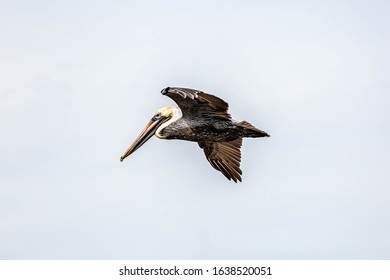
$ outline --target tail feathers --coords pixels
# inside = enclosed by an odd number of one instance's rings
[[[270,135],[264,131],[261,130],[255,127],[248,122],[246,121],[242,121],[237,123],[237,126],[241,128],[242,129],[243,137],[254,137],[252,138],[261,137],[269,137]]]

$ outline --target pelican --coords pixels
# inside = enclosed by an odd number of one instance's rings
[[[221,172],[228,180],[241,181],[242,170],[240,169],[242,138],[247,137],[253,138],[262,137],[270,137],[267,133],[255,127],[246,121],[237,122],[233,120],[228,112],[228,104],[222,99],[210,94],[197,90],[187,88],[167,87],[162,90],[161,93],[173,99],[178,106],[165,107],[158,110],[154,115],[141,133],[121,157],[120,160],[122,161],[138,149],[154,135],[161,139],[177,139],[196,142],[203,150],[207,159],[213,168]]]

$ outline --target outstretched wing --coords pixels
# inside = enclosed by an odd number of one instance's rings
[[[200,143],[197,144],[203,149],[207,159],[214,168],[219,171],[222,172],[225,177],[230,180],[233,179],[233,181],[237,183],[237,180],[241,182],[241,178],[242,172],[240,168],[241,154],[240,150],[242,143],[242,137],[233,141],[227,142]]]
[[[201,117],[206,118],[214,118],[227,120],[231,120],[231,117],[229,113],[227,113],[228,107],[228,103],[221,99],[213,95],[205,93],[201,91],[192,89],[185,88],[167,87],[162,90],[161,93],[168,96],[175,101],[180,108],[184,117],[187,118]]]

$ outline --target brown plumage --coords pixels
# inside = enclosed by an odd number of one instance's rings
[[[237,180],[241,181],[242,170],[240,169],[241,153],[240,149],[242,144],[242,137],[237,139],[229,142],[212,142],[198,143],[201,148],[203,149],[207,159],[214,168],[222,173],[228,180],[233,179],[233,181],[237,182]]]
[[[269,137],[267,133],[258,129],[246,121],[236,122],[232,120],[230,115],[227,111],[229,106],[225,101],[213,95],[194,89],[168,87],[162,90],[161,93],[168,96],[174,100],[179,107],[169,107],[161,108],[153,117],[145,129],[120,159],[122,160],[136,150],[150,138],[153,134],[162,139],[177,139],[198,142],[199,146],[203,149],[207,159],[214,168],[222,173],[226,178],[235,182],[241,181],[242,172],[240,168],[241,154],[240,150],[243,137]]]
[[[227,114],[228,107],[228,103],[221,99],[215,96],[196,90],[184,88],[171,88],[169,87],[162,90],[161,93],[168,96],[176,102],[180,108],[182,112],[184,118],[192,118],[196,117],[211,118],[217,118],[229,120],[232,118],[228,112]]]

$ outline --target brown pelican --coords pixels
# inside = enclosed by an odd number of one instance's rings
[[[177,139],[198,142],[199,147],[203,149],[207,159],[214,168],[222,173],[229,180],[233,179],[234,182],[241,181],[242,172],[240,168],[242,138],[247,137],[270,137],[267,133],[258,129],[246,121],[237,122],[232,120],[228,111],[228,103],[213,95],[197,90],[185,88],[167,87],[160,92],[168,96],[176,102],[178,106],[165,107],[158,110],[138,137],[120,159],[122,161],[145,143],[149,139],[154,135],[161,139]]]

